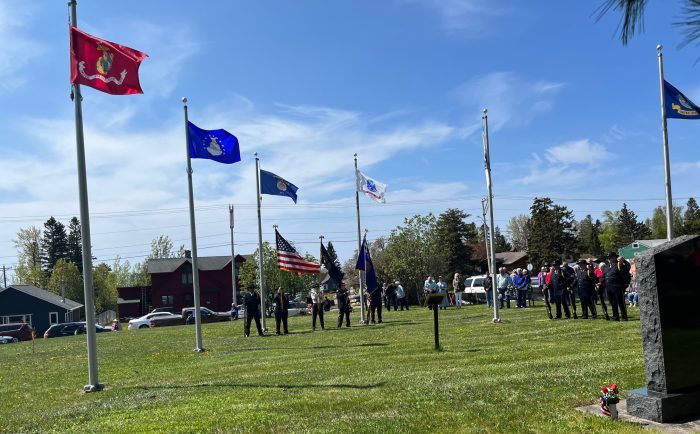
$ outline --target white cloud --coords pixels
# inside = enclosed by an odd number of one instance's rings
[[[223,111],[218,108],[201,108],[201,119],[208,119],[203,128],[225,127],[239,137],[243,162],[224,165],[202,160],[192,160],[198,236],[225,235],[200,241],[204,254],[225,254],[226,249],[214,247],[227,243],[228,215],[225,203],[237,203],[237,221],[245,235],[236,236],[245,254],[255,249],[255,176],[253,151],[260,153],[262,167],[278,174],[299,186],[299,204],[294,206],[288,198],[264,196],[263,223],[267,239],[273,221],[289,232],[347,232],[336,239],[351,239],[354,219],[354,184],[353,153],[359,153],[360,167],[392,186],[392,180],[372,171],[371,167],[406,151],[437,146],[457,136],[458,131],[449,125],[431,120],[378,127],[361,113],[325,107],[279,105],[272,113],[261,113],[247,101],[234,111]],[[110,123],[93,120],[84,124],[93,245],[99,260],[148,252],[149,241],[163,232],[187,246],[187,189],[182,122],[177,113],[159,123],[138,129],[129,120]],[[20,152],[10,153],[0,160],[0,170],[3,174],[3,206],[14,216],[38,216],[11,221],[6,217],[0,227],[0,240],[11,240],[19,228],[34,224],[41,226],[49,215],[71,216],[78,213],[74,121],[69,118],[55,119],[21,119],[28,136],[17,139],[27,144]],[[463,191],[463,186],[453,185],[442,188],[437,184],[403,183],[390,200],[443,197]],[[371,230],[401,221],[402,217],[381,215],[397,210],[382,210],[363,203],[362,208],[370,207],[365,223]],[[15,254],[10,243],[2,243],[0,247],[0,256]],[[329,208],[317,208],[318,203],[334,204]],[[347,241],[347,249],[337,246],[344,254],[353,244]],[[119,248],[141,243],[143,247]],[[141,211],[173,208],[169,211]]]
[[[581,164],[593,165],[602,161],[608,161],[612,156],[603,145],[591,142],[587,139],[573,141],[567,142],[561,145],[555,146],[550,148],[545,151],[544,155],[548,162],[555,164],[562,164],[566,165]]]
[[[19,87],[25,82],[20,73],[30,60],[39,56],[43,53],[44,49],[39,43],[27,35],[26,28],[30,18],[33,8],[22,2],[0,2],[0,41],[4,41],[0,46],[0,90],[7,91]]]
[[[551,110],[556,96],[564,85],[563,83],[551,82],[540,80],[532,82],[512,72],[494,72],[471,80],[458,87],[453,93],[461,104],[469,105],[474,111],[488,108],[489,124],[495,131],[507,125],[514,126],[526,125],[536,116]]]
[[[459,32],[470,36],[477,37],[483,36],[484,31],[488,31],[487,18],[501,16],[510,12],[504,7],[496,5],[494,1],[480,0],[402,0],[406,2],[423,4],[435,10],[439,13],[443,27],[446,31],[453,32]]]

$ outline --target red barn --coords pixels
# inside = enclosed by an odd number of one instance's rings
[[[119,318],[136,317],[145,314],[155,308],[166,308],[177,314],[182,308],[194,306],[193,289],[192,258],[180,258],[154,259],[149,260],[147,265],[151,280],[151,287],[140,287],[118,288],[119,298]],[[230,311],[232,300],[231,257],[226,256],[198,257],[200,292],[200,304],[214,311]],[[241,264],[246,261],[246,256],[236,255],[237,293],[241,294],[239,275]]]

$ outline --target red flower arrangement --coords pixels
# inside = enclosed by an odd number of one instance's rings
[[[614,383],[608,386],[606,382],[601,388],[601,394],[600,398],[601,410],[602,413],[607,416],[611,416],[611,414],[609,406],[620,402],[618,386]]]

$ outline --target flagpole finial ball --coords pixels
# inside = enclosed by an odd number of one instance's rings
[[[658,44],[656,48],[658,52],[659,51],[662,51],[663,47],[663,45],[662,44]]]
[[[488,111],[485,107],[483,110],[484,115],[485,113],[486,115]]]
[[[357,153],[354,153],[354,157],[356,158],[357,157]]]
[[[188,100],[187,99],[186,97],[182,97],[181,100],[182,102],[186,104]]]

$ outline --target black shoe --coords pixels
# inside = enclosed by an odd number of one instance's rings
[[[548,316],[550,320],[554,318],[553,317],[551,313],[549,314],[548,315]]]
[[[597,319],[597,315],[593,315],[592,318],[593,319]]]
[[[245,337],[247,338],[251,336],[248,334],[244,334],[244,338]]]
[[[628,321],[628,318],[627,317],[623,317],[622,320],[623,321]]]
[[[259,337],[263,337],[265,335],[263,333],[259,333],[258,335]]]
[[[581,319],[588,319],[588,316],[581,316]]]
[[[286,335],[289,333],[286,329],[283,334]]]
[[[617,317],[612,317],[612,321],[616,321],[618,322],[621,320]]]
[[[316,331],[316,328],[314,327],[313,326],[312,331]]]
[[[280,334],[279,330],[277,333],[276,331],[276,335],[279,336]]]
[[[578,319],[578,315],[576,314],[574,314],[574,319]]]

